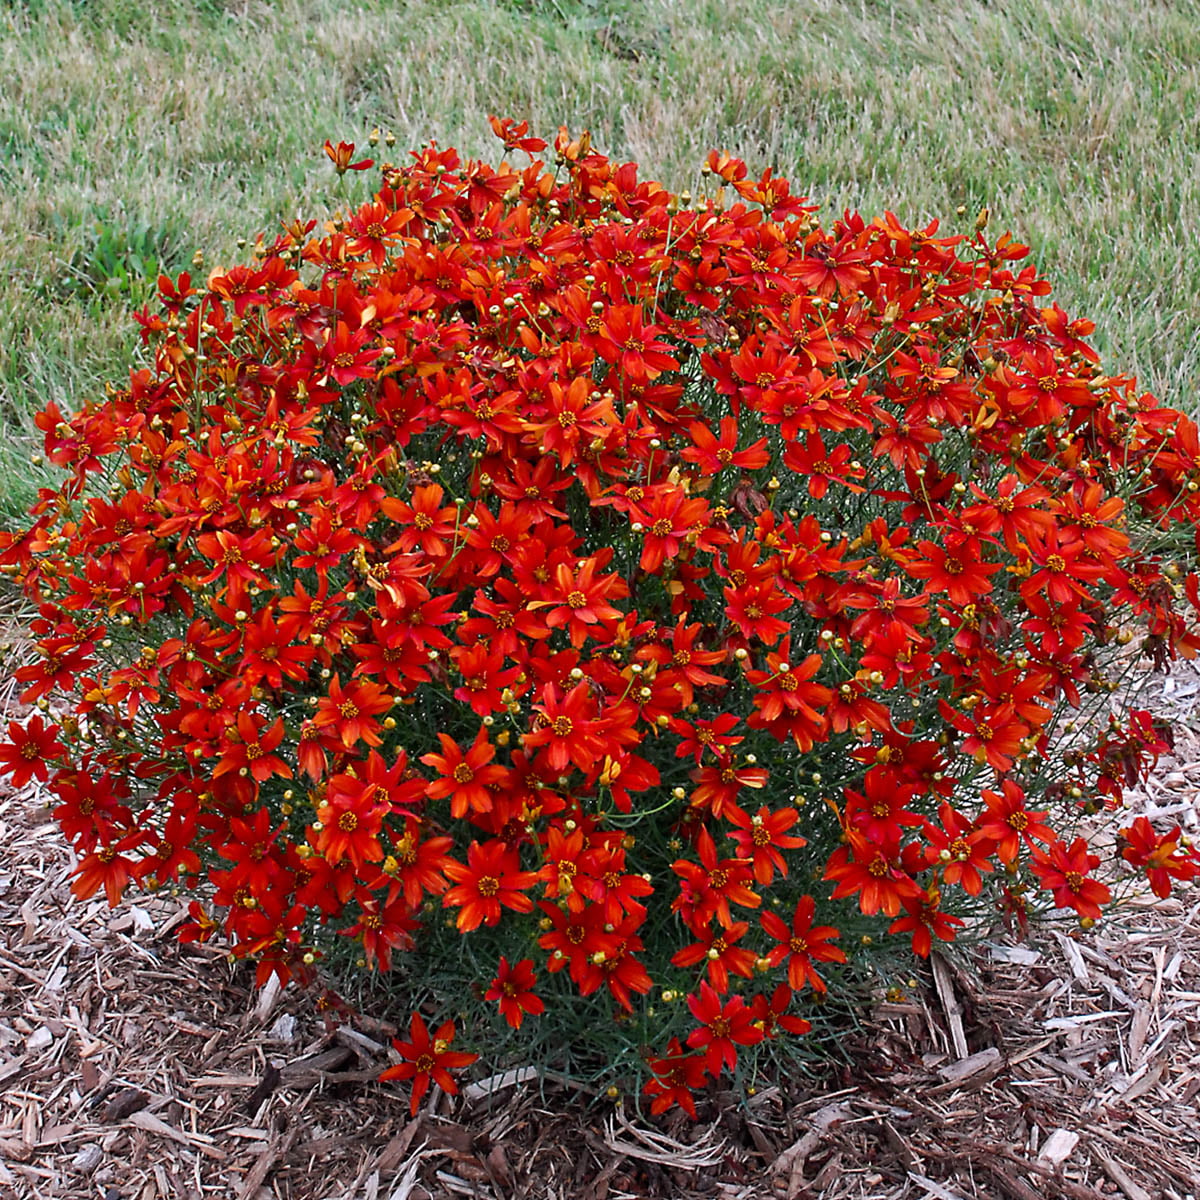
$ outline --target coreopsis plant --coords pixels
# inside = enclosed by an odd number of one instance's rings
[[[1111,710],[1116,674],[1196,652],[1197,575],[1173,559],[1200,519],[1200,441],[1194,421],[1099,368],[1087,321],[1068,318],[1011,235],[954,234],[848,213],[828,224],[780,178],[710,154],[700,196],[676,195],[560,131],[551,153],[525,126],[492,120],[519,165],[470,162],[432,144],[383,172],[372,198],[324,223],[296,221],[256,243],[252,261],[197,278],[160,278],[157,304],[138,314],[147,364],[74,415],[48,405],[37,420],[63,480],[0,545],[1,564],[34,604],[33,652],[16,676],[38,715],[8,725],[0,772],[47,787],[78,858],[77,897],[168,885],[196,889],[185,939],[220,937],[260,974],[311,981],[340,948],[394,979],[416,1008],[388,1077],[412,1081],[412,1102],[509,1036],[546,1027],[576,1068],[605,1034],[614,1079],[640,1059],[650,1109],[682,1105],[782,1037],[800,1035],[856,957],[899,943],[920,955],[966,931],[1056,905],[1090,924],[1136,875],[1162,896],[1197,873],[1197,856],[1178,830],[1120,818],[1122,794],[1166,746],[1170,732],[1147,712]],[[325,144],[337,173],[366,169],[349,143]],[[1094,836],[1109,811],[1117,837]]]

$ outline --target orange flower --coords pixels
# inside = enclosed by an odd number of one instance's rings
[[[443,906],[459,908],[457,927],[464,932],[474,930],[481,924],[493,926],[499,923],[503,906],[518,912],[530,912],[533,908],[533,900],[523,893],[539,879],[538,872],[521,871],[516,855],[503,840],[497,839],[482,844],[473,839],[468,849],[467,866],[452,860],[445,865],[445,873],[457,883],[444,895]]]
[[[501,956],[498,971],[485,995],[486,1000],[498,1002],[501,1014],[512,1028],[520,1028],[526,1014],[539,1015],[545,1011],[544,1002],[532,990],[535,980],[532,959],[521,959],[515,966],[510,966],[506,957]]]
[[[34,777],[44,782],[48,777],[48,764],[66,754],[65,748],[57,739],[58,728],[54,726],[47,727],[40,716],[34,715],[25,727],[15,721],[8,722],[9,742],[0,742],[0,774],[9,774],[12,788],[22,788]]]
[[[410,1021],[410,1041],[393,1039],[392,1045],[404,1061],[385,1069],[379,1076],[380,1080],[409,1079],[413,1081],[409,1112],[414,1116],[432,1081],[445,1092],[452,1095],[457,1093],[458,1087],[448,1071],[462,1068],[477,1060],[479,1056],[474,1053],[449,1050],[456,1033],[452,1019],[443,1023],[432,1038],[423,1019],[414,1011]]]
[[[442,776],[428,784],[427,794],[432,800],[450,796],[452,817],[461,818],[470,813],[486,813],[492,809],[492,789],[503,782],[509,774],[508,767],[492,762],[497,749],[488,739],[486,727],[481,725],[471,747],[464,753],[455,741],[444,733],[437,734],[442,748],[442,754],[430,753],[421,757],[421,762],[436,769]]]
[[[1111,901],[1111,891],[1106,885],[1090,877],[1090,872],[1100,865],[1100,857],[1090,854],[1086,840],[1079,836],[1069,847],[1062,841],[1052,842],[1048,853],[1034,848],[1032,868],[1040,879],[1042,887],[1053,892],[1056,907],[1073,907],[1081,917],[1097,919],[1101,916],[1101,906]]]
[[[338,175],[342,175],[348,170],[362,171],[371,168],[374,164],[374,159],[363,159],[357,162],[351,162],[355,149],[355,144],[351,142],[340,141],[335,147],[328,138],[324,143],[324,151],[333,164]]]
[[[836,928],[823,925],[813,926],[812,921],[815,911],[815,902],[811,896],[805,894],[796,904],[791,929],[773,912],[768,911],[760,914],[760,922],[765,932],[780,943],[769,951],[766,957],[771,966],[778,966],[786,959],[788,963],[788,984],[795,991],[801,990],[807,981],[815,991],[824,992],[828,987],[813,967],[814,960],[824,962],[846,962],[844,951],[828,943],[841,935]]]
[[[346,750],[351,750],[360,740],[371,746],[379,746],[383,742],[378,732],[379,723],[375,718],[392,707],[393,699],[380,685],[367,681],[353,681],[343,690],[339,675],[334,675],[330,683],[329,695],[319,701],[311,723],[319,729],[328,728],[337,735]]]

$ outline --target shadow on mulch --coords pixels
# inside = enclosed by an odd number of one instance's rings
[[[0,1196],[5,1200],[207,1200],[414,1200],[458,1196],[492,1200],[617,1200],[716,1197],[791,1200],[1057,1200],[1195,1200],[1200,1194],[1200,890],[1183,890],[1169,901],[1127,906],[1083,938],[1068,921],[1042,927],[1028,945],[986,944],[935,960],[906,998],[878,1003],[843,1048],[854,1069],[830,1067],[826,1079],[784,1080],[749,1097],[720,1093],[702,1102],[697,1124],[677,1112],[656,1123],[571,1085],[518,1070],[465,1086],[457,1099],[435,1093],[414,1120],[399,1089],[378,1082],[395,1028],[364,1017],[329,1027],[308,997],[270,987],[256,993],[217,949],[177,945],[171,929],[183,918],[178,899],[153,895],[111,911],[102,901],[72,902],[70,857],[35,788],[19,796],[0,788]],[[1140,812],[1200,827],[1200,737],[1192,728],[1200,673],[1183,665],[1164,679],[1152,706],[1177,721],[1177,746],[1134,800]]]
[[[653,1125],[619,1103],[595,1102],[563,1083],[513,1072],[467,1086],[456,1100],[437,1094],[414,1120],[397,1089],[377,1082],[394,1028],[365,1018],[328,1028],[307,998],[271,987],[255,994],[218,951],[174,943],[179,901],[153,896],[115,910],[69,898],[70,860],[44,807],[10,793],[0,802],[0,1162],[0,1195],[21,1200],[235,1197],[239,1200],[425,1200],[430,1197],[620,1200],[631,1197],[922,1200],[976,1197],[1183,1200],[1200,1192],[1200,1143],[1195,1100],[1200,1091],[1200,959],[1195,908],[1176,900],[1128,910],[1079,941],[1065,924],[1041,930],[1037,946],[984,945],[955,960],[936,958],[922,983],[903,1001],[878,1004],[848,1048],[856,1070],[818,1082],[782,1082],[747,1098],[721,1094],[705,1102],[696,1125],[679,1114]]]

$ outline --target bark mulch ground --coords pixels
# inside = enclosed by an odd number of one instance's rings
[[[171,929],[183,918],[178,898],[145,895],[115,910],[69,897],[71,861],[37,791],[0,795],[0,1196],[7,1200],[206,1198],[327,1200],[424,1200],[435,1197],[625,1200],[633,1197],[942,1200],[959,1198],[1185,1200],[1200,1197],[1200,889],[1183,890],[1169,901],[1128,905],[1086,936],[1067,922],[1041,927],[1027,944],[991,943],[935,960],[905,999],[878,1003],[852,1042],[853,1073],[766,1088],[750,1099],[708,1105],[708,1121],[650,1123],[622,1105],[593,1101],[568,1085],[517,1071],[466,1087],[458,1099],[436,1096],[414,1120],[400,1091],[377,1082],[394,1028],[366,1018],[329,1028],[306,998],[274,987],[259,991],[214,948],[178,946]],[[1200,741],[1183,719],[1176,751],[1136,799],[1140,809],[1197,827]],[[1184,671],[1166,679],[1155,699],[1164,710],[1190,710],[1200,678]]]

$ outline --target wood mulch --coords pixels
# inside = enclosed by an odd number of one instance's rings
[[[411,1200],[463,1196],[491,1200],[626,1200],[654,1197],[804,1200],[966,1200],[971,1197],[1172,1200],[1200,1198],[1200,889],[1183,889],[1167,902],[1128,904],[1084,937],[1066,920],[1040,927],[1026,944],[988,943],[935,960],[906,998],[878,1003],[852,1044],[854,1073],[763,1089],[748,1100],[717,1097],[695,1125],[679,1117],[654,1125],[621,1103],[591,1102],[567,1084],[518,1072],[467,1085],[458,1099],[434,1095],[414,1120],[401,1090],[377,1082],[394,1028],[366,1017],[328,1027],[306,997],[272,987],[260,991],[216,949],[178,945],[171,930],[183,918],[180,899],[143,895],[117,909],[69,897],[70,860],[36,788],[0,796],[0,1198],[130,1200],[232,1198],[239,1200]],[[1135,800],[1140,810],[1181,821],[1193,831],[1200,820],[1200,739],[1186,720],[1200,677],[1187,668],[1162,682],[1155,703],[1181,712],[1177,749]]]

